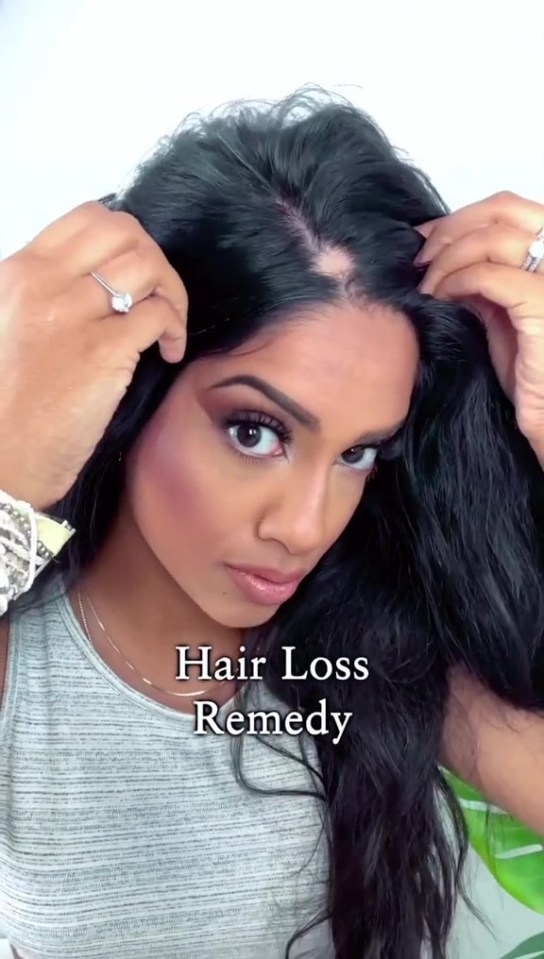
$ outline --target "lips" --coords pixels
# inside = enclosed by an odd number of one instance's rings
[[[232,569],[245,573],[275,584],[282,585],[288,585],[300,582],[306,573],[306,570],[296,570],[289,574],[285,574],[273,569],[254,566],[231,566]]]
[[[299,572],[291,574],[289,578],[284,574],[270,568],[254,567],[236,567],[227,565],[226,568],[239,589],[246,599],[253,603],[277,606],[285,602],[293,596],[297,589],[303,575]],[[253,572],[258,568],[259,572]],[[265,578],[263,571],[267,574]],[[270,579],[274,576],[275,580]]]

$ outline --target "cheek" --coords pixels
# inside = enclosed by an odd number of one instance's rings
[[[218,472],[205,448],[201,448],[190,430],[181,435],[177,429],[174,440],[172,430],[159,423],[152,423],[142,438],[133,458],[130,494],[132,511],[142,534],[162,563],[172,571],[174,567],[197,561],[198,556],[217,546],[222,537],[222,525],[225,521],[220,486],[214,479]]]
[[[339,484],[336,497],[336,513],[333,533],[328,548],[334,544],[348,526],[364,496],[367,485],[371,479],[372,474],[370,472],[360,479],[349,479]]]

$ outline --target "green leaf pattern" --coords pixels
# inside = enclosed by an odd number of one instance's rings
[[[544,915],[544,839],[523,825],[513,817],[497,807],[487,803],[483,795],[447,770],[442,771],[460,802],[468,827],[470,843],[502,888],[525,906]],[[505,955],[501,959],[544,959],[544,932],[530,938]]]
[[[503,959],[544,959],[544,932],[529,939],[501,958]]]
[[[497,881],[508,893],[528,908],[544,915],[544,840],[511,816],[495,806],[489,804],[479,792],[450,773],[445,771],[445,776],[456,794],[464,813],[468,828],[471,844]]]

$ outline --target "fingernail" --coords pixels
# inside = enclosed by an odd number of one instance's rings
[[[427,265],[430,263],[430,259],[427,254],[424,246],[421,251],[417,255],[413,261],[415,266],[422,267]]]
[[[173,363],[177,363],[181,361],[185,354],[185,340],[182,344],[178,339],[165,339],[160,342],[160,351],[163,358],[166,362]]]

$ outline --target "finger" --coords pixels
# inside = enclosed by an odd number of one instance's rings
[[[87,303],[92,316],[108,316],[111,312],[111,295],[90,275],[91,271],[100,273],[112,288],[121,292],[129,292],[135,302],[153,294],[168,299],[185,324],[187,312],[187,294],[183,283],[158,246],[134,217],[122,211],[111,211],[97,201],[84,204],[55,221],[32,242],[33,251],[43,257],[54,258],[64,277],[82,277],[78,290],[81,303]]]
[[[70,240],[69,247],[63,248],[62,255],[66,271],[73,277],[83,276],[92,272],[102,272],[102,268],[112,259],[130,251],[135,251],[136,255],[142,257],[151,250],[159,251],[157,245],[133,216],[123,211],[106,211],[105,218],[100,215],[88,222],[83,230]]]
[[[112,213],[98,201],[87,201],[59,217],[38,233],[27,245],[33,249],[38,255],[51,256],[61,247],[67,244],[88,227],[92,223],[97,222],[104,223],[107,215]]]
[[[55,260],[64,277],[74,278],[101,271],[102,267],[126,252],[135,251],[135,255],[143,259],[145,254],[161,255],[167,268],[169,264],[155,243],[134,216],[123,211],[111,211],[99,203],[91,202],[82,205],[61,218],[40,234],[31,244],[35,253]]]
[[[467,234],[443,248],[434,258],[419,288],[420,292],[432,294],[445,277],[475,263],[488,261],[497,264],[502,264],[521,268],[535,236],[525,231],[505,224],[497,224],[482,228]]]
[[[479,295],[508,311],[513,325],[525,332],[542,332],[544,325],[544,283],[542,275],[526,272],[513,267],[499,265],[492,263],[479,262],[447,276],[436,288],[433,295],[436,299],[451,300],[471,300],[474,296]],[[526,320],[534,320],[534,330],[528,330]]]
[[[166,299],[156,296],[151,296],[136,305],[126,317],[117,316],[108,318],[100,325],[100,329],[112,344],[112,348],[119,350],[121,356],[125,356],[133,361],[137,361],[136,353],[141,353],[158,341],[160,344],[161,354],[167,362],[178,362],[183,358],[186,342],[186,329],[180,322],[179,314]]]
[[[182,280],[169,263],[161,249],[133,216],[124,212],[105,210],[95,216],[96,211],[92,215],[93,222],[73,238],[63,254],[63,267],[72,277],[81,276],[98,283],[90,274],[94,272],[102,274],[110,286],[121,291],[130,293],[134,300],[139,300],[153,294],[165,297],[185,320],[187,311],[187,294]],[[102,288],[103,298],[110,295]]]
[[[153,295],[162,297],[168,301],[176,312],[180,323],[185,329],[188,303],[186,290],[176,271],[172,268],[158,247],[149,244],[145,249],[142,247],[131,250],[112,260],[99,270],[95,270],[106,282],[110,288],[119,293],[128,293],[135,304]],[[112,294],[94,277],[90,273],[79,278],[68,287],[65,294],[67,315],[74,308],[69,305],[78,302],[78,315],[84,318],[105,318],[114,312],[112,305]]]
[[[514,397],[515,381],[515,363],[518,352],[518,334],[509,317],[508,311],[478,295],[470,298],[470,306],[475,309],[486,330],[489,352],[500,382],[509,399]]]
[[[422,235],[426,239],[428,239],[441,221],[441,219],[436,220],[432,220],[417,226],[416,231]]]
[[[483,228],[492,223],[505,223],[526,231],[534,237],[544,225],[544,205],[508,192],[502,192],[477,203],[471,204],[443,218],[432,232],[416,258],[416,265],[423,265],[432,261],[441,249],[468,233]]]

